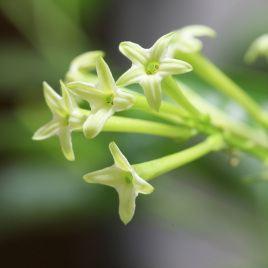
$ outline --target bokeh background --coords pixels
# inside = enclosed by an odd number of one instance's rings
[[[257,160],[232,152],[213,154],[159,178],[152,182],[156,190],[151,196],[140,196],[137,201],[137,209],[134,220],[126,227],[119,221],[117,213],[117,196],[113,189],[96,185],[88,185],[82,179],[82,175],[90,171],[101,168],[112,163],[107,144],[114,139],[132,163],[144,161],[176,151],[187,146],[177,142],[155,137],[104,133],[94,140],[85,140],[81,134],[73,135],[77,161],[71,163],[63,158],[56,138],[41,142],[33,142],[30,137],[36,129],[51,117],[43,99],[41,84],[44,79],[58,89],[59,78],[63,78],[72,58],[85,51],[100,49],[106,51],[106,57],[116,77],[130,64],[118,51],[118,43],[123,40],[130,40],[148,47],[162,34],[189,24],[204,24],[212,27],[219,33],[216,40],[205,40],[205,52],[210,58],[265,106],[268,99],[268,70],[263,61],[259,61],[254,67],[245,66],[242,59],[247,47],[257,36],[268,31],[268,0],[134,0],[0,0],[0,175],[0,267],[65,267],[89,267],[194,268],[255,267],[268,267],[268,185],[266,171]],[[233,116],[245,119],[243,112],[235,105],[190,74],[184,77],[198,92]],[[239,157],[242,161],[236,168],[229,165],[231,157]]]

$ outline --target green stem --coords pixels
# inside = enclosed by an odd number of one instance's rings
[[[108,119],[104,126],[103,131],[106,132],[134,133],[153,135],[170,138],[188,139],[193,136],[197,134],[196,130],[189,128],[185,126],[177,126],[140,119],[129,118],[117,116],[113,116]],[[80,109],[80,112],[84,115],[81,117],[75,118],[80,120],[79,124],[81,125],[81,129],[76,130],[82,130],[83,124],[90,113],[88,110]]]
[[[213,151],[217,151],[222,149],[226,146],[221,135],[216,134],[209,137],[204,141],[188,149],[160,158],[154,160],[139,164],[133,165],[133,166],[139,175],[146,180],[150,180],[161,175],[193,161]]]
[[[184,60],[188,62],[193,66],[195,73],[203,79],[214,87],[233,99],[238,103],[256,120],[260,123],[267,127],[268,127],[268,116],[264,113],[259,105],[240,87],[235,83],[211,62],[207,59],[201,55],[197,53],[184,53],[179,51],[175,54],[177,58]]]
[[[135,102],[133,106],[132,105],[132,109],[136,109],[141,110],[145,112],[174,123],[181,123],[183,122],[183,118],[187,117],[187,112],[185,112],[185,110],[180,107],[175,106],[167,102],[163,101],[162,102],[160,109],[158,112],[150,108],[147,101],[145,97],[132,91],[130,92],[135,95]]]
[[[200,116],[200,112],[196,109],[184,94],[181,89],[179,85],[176,80],[174,80],[170,75],[162,80],[162,87],[163,89],[167,94],[169,96],[173,99],[181,106],[192,115],[196,117],[198,117]]]
[[[188,139],[197,133],[195,130],[182,126],[174,126],[162,123],[154,122],[146,120],[121,117],[117,116],[112,116],[106,123],[104,127],[103,131],[112,132],[118,132],[135,133],[155,135],[169,138],[173,138]]]
[[[247,139],[257,144],[266,148],[267,150],[268,145],[265,133],[260,133],[260,131],[256,130],[241,122],[233,120],[232,118],[222,111],[213,105],[209,103],[190,88],[184,84],[178,81],[183,92],[192,102],[203,114],[208,114],[211,120],[211,124],[220,130],[230,132],[236,135]]]

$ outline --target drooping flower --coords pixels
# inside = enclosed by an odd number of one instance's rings
[[[202,37],[204,36],[213,37],[217,34],[214,30],[209,27],[201,25],[191,25],[182,28],[176,31],[170,43],[170,47],[169,49],[171,54],[178,50],[183,52],[186,53],[193,53],[201,51],[203,47],[203,46],[202,42],[196,37]]]
[[[33,140],[43,140],[49,138],[53,136],[58,136],[63,154],[68,160],[73,161],[75,158],[72,146],[71,133],[73,131],[81,128],[81,122],[84,122],[84,115],[79,112],[79,109],[75,101],[68,91],[66,87],[63,82],[60,82],[61,86],[62,96],[58,95],[45,81],[43,84],[44,96],[47,104],[52,113],[53,117],[52,120],[37,130],[33,136]]]
[[[106,185],[114,188],[117,192],[119,196],[119,215],[121,220],[126,224],[130,222],[133,217],[135,210],[135,200],[139,193],[144,194],[149,194],[153,192],[154,188],[147,182],[140,177],[133,168],[114,142],[109,144],[109,148],[114,160],[114,165],[111,166],[98,171],[92,172],[85,175],[84,176],[85,181],[89,183],[94,183]]]
[[[248,63],[252,63],[259,57],[266,57],[267,61],[268,59],[268,34],[265,34],[256,39],[252,44],[248,50],[245,56],[245,61]]]
[[[90,51],[80,55],[73,59],[73,60],[70,65],[70,67],[66,75],[66,80],[70,82],[71,81],[82,81],[91,82],[93,77],[94,76],[90,75],[90,72],[95,70],[96,66],[96,63],[99,57],[103,57],[105,52],[101,51]]]
[[[98,81],[97,85],[93,85],[89,83],[83,82],[72,82],[67,84],[68,88],[75,94],[89,103],[91,108],[91,112],[84,124],[83,129],[85,136],[89,138],[93,138],[98,135],[101,131],[105,123],[114,113],[129,109],[133,105],[134,101],[134,96],[124,91],[116,86],[114,79],[110,70],[103,58],[99,57],[96,63],[96,68],[98,77]]]
[[[189,64],[183,61],[171,58],[167,55],[168,45],[174,34],[173,32],[158,39],[152,47],[148,49],[145,49],[138,45],[132,42],[124,42],[120,43],[119,48],[120,52],[128,58],[132,63],[131,68],[122,75],[117,81],[117,86],[125,86],[136,83],[140,84],[143,89],[149,105],[155,110],[159,110],[161,103],[161,82],[163,78],[167,76],[186,73],[192,70],[192,66]]]

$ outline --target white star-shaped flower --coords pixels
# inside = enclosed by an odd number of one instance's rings
[[[33,136],[33,140],[43,140],[51,137],[55,135],[59,137],[61,148],[64,155],[68,160],[73,161],[75,158],[72,146],[71,133],[74,130],[81,128],[81,122],[85,121],[82,119],[84,114],[80,114],[79,109],[75,101],[69,93],[65,85],[61,81],[61,86],[62,96],[58,95],[46,82],[43,83],[44,95],[45,99],[48,106],[52,113],[53,117],[51,121],[43,126],[37,130]]]
[[[91,112],[84,124],[83,129],[84,133],[87,138],[93,138],[98,135],[101,131],[105,123],[114,113],[125,110],[129,109],[134,103],[134,96],[131,94],[124,91],[116,86],[114,79],[110,70],[103,58],[99,57],[96,63],[96,68],[98,77],[98,81],[97,85],[93,85],[89,83],[85,82],[72,82],[67,84],[68,88],[75,94],[89,103],[91,108]]]
[[[139,176],[122,153],[114,142],[109,144],[109,148],[114,160],[114,165],[111,166],[98,171],[92,172],[85,175],[84,176],[85,181],[89,183],[94,183],[106,185],[115,188],[119,196],[119,214],[122,221],[126,224],[130,222],[133,217],[135,210],[135,200],[139,193],[144,194],[149,194],[153,192],[154,188],[148,183]]]
[[[217,34],[214,30],[209,27],[201,25],[191,25],[182,28],[176,31],[170,43],[170,47],[169,49],[171,54],[172,54],[177,50],[187,53],[193,53],[201,51],[203,47],[203,46],[202,42],[196,37],[202,37],[204,36],[213,37]]]
[[[149,105],[155,110],[159,110],[161,103],[161,82],[163,78],[167,76],[186,73],[192,70],[192,66],[189,64],[183,61],[171,58],[167,55],[168,45],[174,33],[173,32],[158,39],[152,47],[148,49],[145,49],[138,45],[132,42],[124,42],[120,43],[119,48],[120,52],[128,58],[132,63],[132,67],[121,76],[117,81],[117,86],[125,86],[136,83],[140,84],[143,89]]]

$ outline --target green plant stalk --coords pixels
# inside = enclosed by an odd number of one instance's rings
[[[268,163],[268,149],[257,144],[250,140],[244,138],[240,136],[226,132],[223,135],[226,142],[229,146],[229,147],[237,150],[238,149],[249,154],[258,158],[264,161],[264,163]]]
[[[196,108],[189,100],[184,94],[181,89],[181,88],[175,79],[172,78],[172,76],[168,76],[162,80],[162,87],[166,94],[170,97],[178,104],[182,107],[194,117],[199,117],[200,115],[200,113]]]
[[[268,157],[268,152],[267,141],[264,146],[261,141],[259,135],[253,133],[252,129],[240,123],[239,124],[230,119],[224,114],[218,112],[216,107],[211,106],[202,99],[201,100],[201,104],[197,97],[194,96],[195,92],[191,94],[190,89],[186,87],[170,77],[164,82],[165,86],[165,91],[171,91],[173,98],[180,98],[186,100],[185,105],[189,105],[191,107],[197,107],[196,111],[200,111],[195,117],[193,114],[193,118],[189,120],[185,120],[184,122],[189,128],[193,128],[198,130],[198,132],[207,135],[218,133],[223,133],[225,138],[226,143],[231,147],[241,150],[257,157],[262,160],[267,161]],[[207,114],[211,115],[211,120],[205,117],[206,113]],[[191,99],[192,103],[187,102],[188,99]],[[199,116],[201,111],[203,116]]]
[[[268,149],[268,143],[264,132],[260,136],[260,131],[256,130],[241,122],[235,121],[231,118],[225,113],[213,105],[209,103],[190,88],[181,82],[177,82],[180,86],[184,94],[187,98],[191,99],[192,103],[204,114],[208,114],[211,120],[211,125],[217,128],[222,131],[226,131],[251,141],[258,145],[259,145]]]
[[[167,125],[169,124],[155,122],[147,120],[130,118],[123,117],[117,116],[113,116],[108,119],[104,126],[103,131],[106,132],[134,133],[153,135],[170,138],[184,139],[188,139],[192,137],[197,134],[196,130],[183,126]],[[81,126],[81,129],[77,129],[78,131],[82,131],[82,126],[86,119],[89,115],[91,111],[80,109],[80,112],[83,113],[83,116],[79,118]]]
[[[188,113],[183,108],[175,106],[172,104],[165,101],[162,101],[160,109],[158,112],[150,108],[147,101],[145,97],[135,92],[129,90],[125,90],[135,95],[135,100],[134,104],[131,109],[134,109],[141,110],[147,113],[174,123],[182,123],[184,118],[188,118]]]
[[[218,134],[216,134],[209,137],[204,141],[190,148],[167,156],[150,161],[138,164],[133,165],[134,168],[139,175],[146,180],[150,180],[163,174],[173,170],[200,158],[205,155],[211,152],[220,150],[225,148],[226,145],[222,136]]]
[[[184,126],[174,126],[161,123],[155,122],[139,119],[125,118],[126,117],[112,116],[106,123],[104,127],[103,131],[112,132],[120,132],[135,133],[155,135],[170,138],[188,139],[197,134],[196,130],[188,128]]]
[[[176,57],[182,60],[189,62],[194,68],[194,72],[204,80],[214,87],[219,90],[226,95],[230,97],[238,103],[258,122],[268,128],[268,116],[261,108],[257,102],[253,99],[239,86],[235,83],[211,62],[207,59],[198,53],[185,53],[178,51],[176,53]]]

